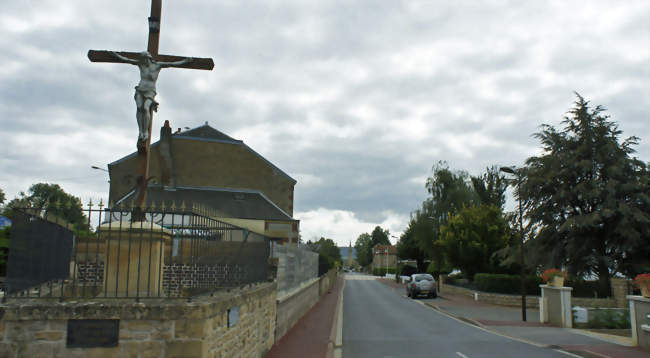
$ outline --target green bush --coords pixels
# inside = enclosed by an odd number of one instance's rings
[[[457,283],[457,280],[462,279],[463,279],[463,277],[462,273],[458,272],[460,273],[450,274],[445,277],[445,283],[454,285],[455,284]]]
[[[373,269],[373,275],[378,276],[385,276],[385,274],[395,274],[397,268],[391,267],[388,268],[377,268]]]
[[[438,271],[438,266],[435,262],[430,262],[426,270],[426,273],[430,274],[437,280],[439,275],[442,274],[449,274],[449,269],[444,266],[442,267],[440,271]]]
[[[398,273],[402,276],[410,276],[413,274],[419,273],[418,272],[417,268],[409,265],[407,265],[402,267],[400,273]]]
[[[586,326],[586,328],[603,329],[630,329],[631,327],[629,309],[624,309],[620,310],[614,309],[598,309],[596,310],[589,310],[589,321],[585,324],[579,324],[579,326]]]
[[[478,291],[509,294],[517,294],[521,293],[521,279],[520,275],[494,274],[489,274],[479,273],[474,276],[474,285]],[[527,275],[526,278],[526,293],[529,295],[540,295],[539,285],[542,283],[541,278],[537,276]]]

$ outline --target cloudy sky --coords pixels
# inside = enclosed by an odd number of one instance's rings
[[[574,90],[595,104],[603,104],[625,134],[642,137],[637,156],[650,161],[650,1],[331,1],[163,0],[160,53],[213,58],[216,66],[212,72],[175,69],[162,70],[158,83],[159,110],[153,128],[169,119],[173,127],[196,127],[204,122],[244,142],[298,180],[295,207],[304,239],[327,236],[344,245],[379,224],[397,235],[405,228],[410,212],[426,197],[425,181],[436,161],[447,160],[451,167],[478,174],[489,165],[517,165],[538,151],[538,143],[531,136],[542,122],[557,125],[574,100]],[[104,165],[133,151],[137,134],[132,88],[139,80],[137,67],[121,64],[90,63],[86,57],[88,49],[139,51],[146,49],[149,0],[4,0],[0,17],[0,186],[10,199],[36,182],[54,182],[85,201],[108,197],[107,174],[89,167]]]

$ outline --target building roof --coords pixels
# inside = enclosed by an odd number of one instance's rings
[[[150,185],[147,190],[147,207],[152,203],[159,207],[163,201],[168,208],[173,200],[178,208],[183,203],[190,208],[195,204],[199,204],[214,209],[216,217],[261,220],[296,221],[271,201],[261,192],[249,190],[206,187],[177,187],[173,189],[165,188],[158,185]],[[133,198],[133,191],[117,202],[128,201]]]
[[[260,158],[272,167],[276,172],[280,173],[290,180],[294,185],[298,182],[268,160],[248,146],[241,140],[237,140],[211,127],[206,122],[204,125],[185,131],[173,134],[171,139],[193,140],[202,141],[227,143],[236,145],[240,145]],[[132,152],[132,153],[121,158],[109,164],[108,165],[110,171],[110,167],[128,159],[136,157],[137,152]],[[152,148],[159,145],[160,139],[149,146]]]
[[[388,254],[395,255],[397,254],[397,251],[396,246],[392,245],[382,245],[378,244],[373,247],[373,255],[382,254],[387,250]]]
[[[209,126],[206,121],[204,125],[176,134],[177,136],[208,139],[227,141],[238,142],[242,142],[241,140],[237,140]]]

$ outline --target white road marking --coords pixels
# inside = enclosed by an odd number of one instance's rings
[[[456,354],[462,358],[470,358],[468,357],[462,353],[460,352],[456,352]]]
[[[344,278],[346,280],[374,280],[378,279],[378,277],[369,275],[345,275]]]
[[[585,358],[582,356],[578,355],[565,351],[558,349],[553,349],[556,351],[560,353],[563,353],[570,356],[577,358]],[[610,358],[612,357],[604,356],[603,356],[602,357],[606,358]],[[601,356],[601,355],[597,354],[597,356]],[[592,353],[593,352],[587,351],[588,352]]]
[[[538,343],[524,339],[511,336],[487,329],[483,327],[468,323],[455,317],[452,315],[440,310],[435,309],[431,306],[427,305],[423,302],[419,301],[416,301],[417,303],[434,311],[440,314],[448,317],[461,323],[484,331],[489,333],[520,342],[531,345],[541,348],[547,348],[548,345]],[[574,357],[581,357],[572,353],[565,351],[561,349],[553,349],[560,353]]]

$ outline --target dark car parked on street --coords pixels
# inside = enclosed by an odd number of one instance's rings
[[[410,278],[406,285],[406,292],[407,296],[414,299],[421,295],[425,295],[430,298],[434,298],[437,297],[437,292],[435,282],[433,278],[430,274],[421,273],[417,274],[413,274]]]

